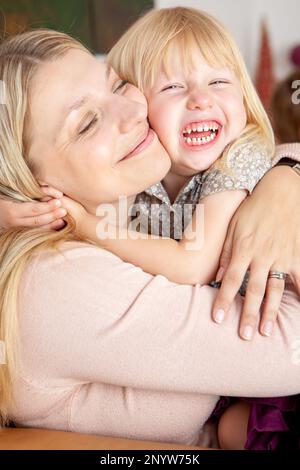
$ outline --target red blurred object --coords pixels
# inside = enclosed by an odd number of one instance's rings
[[[261,42],[255,82],[257,91],[262,102],[267,112],[269,111],[270,100],[273,90],[275,83],[275,79],[273,71],[273,61],[270,42],[269,36],[265,20],[262,20],[261,25]]]
[[[300,67],[300,44],[298,45],[296,45],[292,50],[290,56],[290,58],[292,62],[296,67]]]

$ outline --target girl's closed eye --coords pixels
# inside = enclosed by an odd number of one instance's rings
[[[220,86],[228,84],[230,84],[230,81],[225,79],[216,79],[209,83],[209,85],[215,85]]]
[[[162,92],[169,90],[173,90],[183,88],[183,85],[177,84],[170,84],[166,86],[161,89],[161,93]]]

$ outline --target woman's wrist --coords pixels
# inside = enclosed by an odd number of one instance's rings
[[[299,183],[300,185],[300,172],[297,167],[295,169],[296,162],[294,162],[294,166],[286,165],[277,165],[268,171],[267,173],[262,179],[259,184],[259,185],[265,181],[263,180],[270,179],[274,180],[278,179],[278,184],[279,182],[280,186],[285,185],[286,185],[286,181],[288,180],[292,182],[293,180],[296,184]]]
[[[300,177],[300,163],[290,158],[286,157],[284,158],[283,158],[278,162],[276,166],[286,166],[292,168]]]

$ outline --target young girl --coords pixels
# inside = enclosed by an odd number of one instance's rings
[[[175,282],[205,284],[215,279],[220,254],[230,220],[240,203],[271,166],[274,145],[272,131],[267,117],[251,83],[239,52],[228,32],[212,17],[196,10],[181,8],[152,11],[142,18],[124,35],[110,53],[109,61],[123,79],[138,85],[147,95],[149,106],[149,122],[168,151],[172,161],[171,170],[162,183],[151,188],[137,198],[132,215],[138,215],[129,226],[115,230],[106,219],[90,215],[80,206],[65,198],[64,204],[76,221],[78,234],[112,251],[125,260],[133,263],[154,274],[162,274]],[[234,407],[228,408],[220,420],[219,438],[224,447],[243,448],[245,431],[249,414],[249,404],[237,402]],[[219,311],[215,320],[221,321],[223,312]],[[143,136],[139,136],[137,145],[143,145]],[[94,124],[92,120],[87,127],[88,133]],[[151,237],[145,237],[143,231],[151,233]],[[250,339],[246,330],[243,334],[245,339]],[[201,215],[204,206],[204,228]],[[268,336],[272,331],[261,331]],[[260,404],[252,405],[251,411]],[[139,228],[140,234],[132,228]],[[134,149],[131,158],[135,157]]]

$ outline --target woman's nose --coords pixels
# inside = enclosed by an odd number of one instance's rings
[[[147,118],[147,107],[146,105],[133,100],[129,100],[124,97],[120,97],[119,103],[118,101],[117,105],[116,114],[118,117],[119,130],[121,133],[125,133],[129,132],[136,126],[141,123],[146,122]]]
[[[198,90],[190,94],[188,99],[187,104],[188,109],[199,109],[204,110],[213,106],[212,98],[208,92]]]

